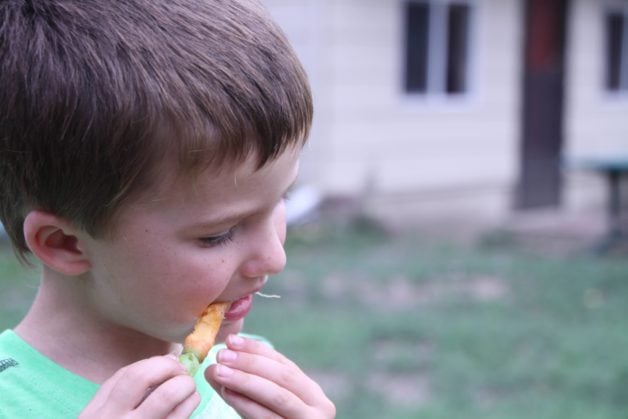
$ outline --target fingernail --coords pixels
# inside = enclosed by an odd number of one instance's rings
[[[219,363],[216,367],[216,374],[220,377],[228,377],[232,375],[234,371],[230,368]]]
[[[225,387],[221,387],[220,392],[222,398],[226,400],[230,398],[233,393],[233,392]]]
[[[226,349],[224,349],[219,352],[219,361],[222,362],[232,362],[236,360],[237,356],[236,352]]]
[[[229,338],[229,343],[234,347],[242,347],[244,344],[244,338],[241,337],[237,335],[230,335]]]

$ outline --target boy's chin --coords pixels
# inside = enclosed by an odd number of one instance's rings
[[[232,334],[236,334],[240,333],[243,329],[244,319],[240,319],[235,321],[231,321],[225,320],[222,325],[216,337],[216,343],[223,343],[226,339],[228,335]]]

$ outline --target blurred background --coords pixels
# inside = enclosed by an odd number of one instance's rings
[[[376,217],[430,225],[455,223],[468,230],[470,223],[483,227],[496,227],[536,208],[538,213],[559,210],[558,222],[574,222],[580,214],[593,223],[597,221],[588,212],[607,211],[607,178],[589,166],[590,160],[603,165],[614,159],[628,166],[628,1],[619,0],[267,0],[263,1],[286,32],[308,72],[314,92],[316,114],[311,140],[303,158],[301,180],[327,198],[358,199],[362,210]]]
[[[300,55],[312,82],[316,114],[311,139],[302,160],[301,187],[289,202],[294,222],[288,241],[288,269],[274,284],[283,301],[259,304],[260,315],[250,322],[313,372],[336,401],[343,418],[625,418],[627,414],[628,345],[628,217],[628,0],[263,0]]]
[[[288,202],[290,226],[287,244],[288,268],[264,290],[283,298],[259,301],[247,324],[249,332],[263,334],[313,376],[336,402],[341,418],[626,418],[628,410],[628,268],[626,172],[628,168],[628,0],[263,0],[294,46],[309,75],[313,89],[316,114],[310,142],[303,156],[299,186]],[[18,267],[6,242],[0,253],[0,329],[13,326],[25,312],[37,286],[37,271]]]

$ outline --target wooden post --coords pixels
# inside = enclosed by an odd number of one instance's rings
[[[520,152],[520,170],[515,201],[515,206],[520,209],[560,205],[561,187],[561,152],[563,141],[564,87],[567,16],[568,0],[524,0],[526,8],[524,31],[524,55],[522,121]]]

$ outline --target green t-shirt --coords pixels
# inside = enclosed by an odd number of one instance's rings
[[[99,385],[70,372],[46,357],[29,345],[10,329],[0,333],[0,419],[27,418],[75,418],[93,397],[98,389]],[[216,352],[225,345],[217,345],[212,350],[195,376],[197,387],[202,399],[192,418],[239,418],[236,412],[222,400],[203,377],[204,368],[215,362]]]

